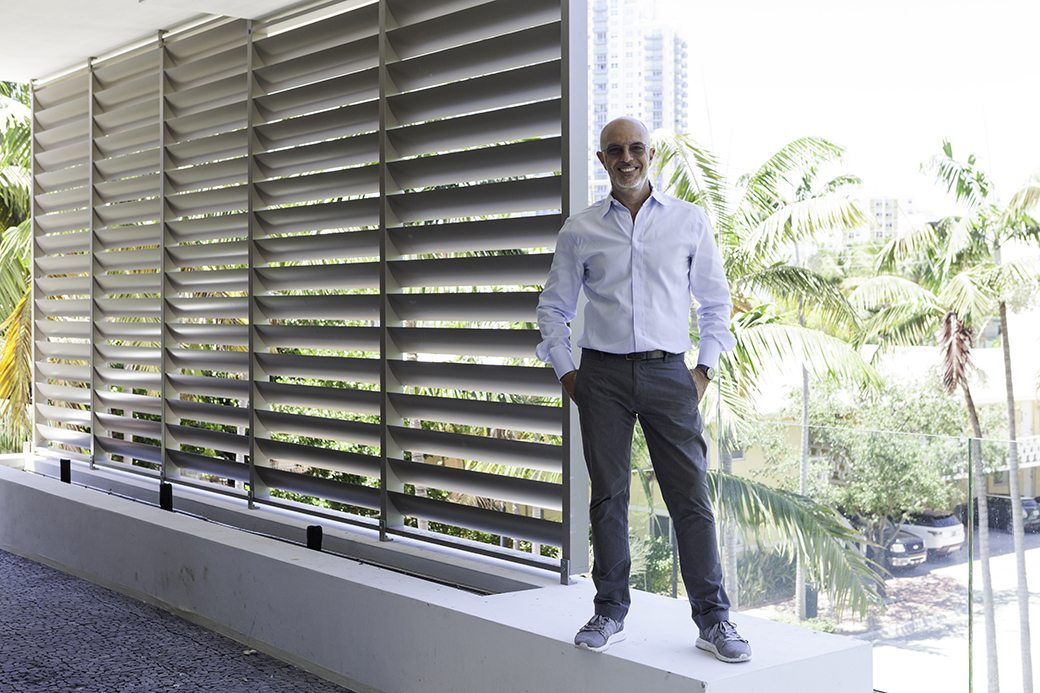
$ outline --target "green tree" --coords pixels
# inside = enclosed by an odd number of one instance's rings
[[[922,382],[887,383],[880,389],[858,389],[827,384],[819,387],[811,405],[811,445],[814,451],[814,495],[862,521],[867,539],[884,547],[894,538],[893,530],[912,513],[928,510],[948,510],[959,500],[957,487],[952,480],[965,471],[966,456],[962,433],[966,425],[964,410],[941,390],[935,377]],[[789,489],[798,485],[798,461],[790,446],[765,444],[768,474]],[[799,406],[793,400],[786,415],[793,418]],[[775,438],[775,426],[768,429]]]
[[[1009,446],[1007,457],[1017,571],[1024,692],[1033,692],[1027,584],[1016,434],[1016,412],[1012,380],[1011,343],[1007,321],[1008,302],[1036,292],[1036,264],[1028,256],[1014,251],[1022,244],[1040,242],[1040,224],[1035,216],[1040,208],[1040,179],[1032,179],[1016,191],[1005,206],[998,203],[990,178],[978,166],[973,154],[963,161],[956,159],[951,143],[944,140],[942,152],[925,166],[966,211],[923,226],[890,242],[880,255],[879,268],[899,268],[919,281],[926,291],[917,293],[908,283],[901,286],[911,301],[887,301],[876,317],[878,333],[895,334],[900,339],[922,338],[930,326],[934,326],[933,313],[953,311],[968,326],[983,324],[986,319],[995,318],[999,326],[1004,365]],[[994,650],[989,653],[991,691],[997,690]],[[882,291],[899,284],[895,279],[875,283]],[[929,290],[938,304],[928,310]]]
[[[30,290],[31,219],[30,126],[29,94],[26,85],[0,81],[0,232],[0,321],[0,411],[11,428],[10,435],[17,440],[23,440],[28,433],[29,421],[27,412],[30,396],[32,336]]]
[[[828,589],[858,589],[873,580],[873,573],[849,540],[849,533],[831,511],[801,495],[778,490],[733,475],[726,449],[756,415],[755,403],[768,367],[775,362],[804,367],[810,377],[860,383],[876,382],[875,372],[839,334],[855,332],[855,315],[838,286],[817,272],[792,261],[792,249],[802,242],[824,233],[839,232],[862,223],[864,217],[847,191],[857,181],[846,174],[828,178],[821,173],[839,161],[842,148],[820,138],[802,138],[785,145],[753,172],[738,179],[732,195],[713,155],[685,135],[657,134],[655,140],[657,173],[667,175],[667,189],[678,197],[702,205],[711,217],[734,299],[733,331],[738,342],[735,350],[722,356],[718,388],[711,388],[705,399],[705,408],[716,413],[709,426],[722,441],[722,474],[712,478],[721,495],[720,511],[727,529],[739,525],[743,531],[755,533],[764,523],[779,530],[783,539],[814,580]],[[730,550],[726,563],[728,583],[735,589],[736,555]],[[834,560],[832,567],[821,570],[822,562]],[[858,604],[868,603],[865,594]]]

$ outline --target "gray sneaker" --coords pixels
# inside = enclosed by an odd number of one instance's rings
[[[697,648],[710,652],[722,662],[737,663],[751,660],[751,649],[748,641],[740,636],[734,624],[728,621],[722,621],[701,632],[696,644]]]
[[[596,615],[584,626],[579,630],[574,639],[575,646],[597,652],[602,652],[608,649],[612,644],[622,641],[626,638],[623,623],[602,615]]]

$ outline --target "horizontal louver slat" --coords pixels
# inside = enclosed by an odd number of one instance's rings
[[[97,435],[96,439],[103,450],[113,455],[119,455],[156,464],[160,464],[161,451],[159,446],[138,443],[106,436]]]
[[[560,81],[561,67],[559,59],[547,62],[448,84],[389,97],[387,105],[401,124],[451,117],[528,102],[559,97],[561,92]]]
[[[349,258],[377,256],[379,252],[379,235],[377,231],[355,231],[351,232],[321,234],[261,239],[256,242],[256,249],[260,260],[267,263],[335,258]]]
[[[348,484],[305,474],[298,474],[265,467],[257,466],[257,475],[263,483],[271,487],[317,497],[374,510],[380,510],[380,498],[378,489],[352,484]]]
[[[372,477],[380,477],[380,464],[378,458],[361,454],[267,439],[258,437],[256,441],[257,446],[270,461],[284,465],[298,465],[302,467],[315,467],[343,473]]]
[[[332,439],[379,447],[380,442],[380,428],[378,424],[298,414],[261,410],[256,410],[256,415],[258,423],[271,432],[317,438]]]
[[[221,458],[205,456],[199,454],[172,449],[168,449],[167,453],[171,463],[181,470],[233,479],[239,482],[246,483],[250,482],[248,465]]]
[[[541,481],[490,474],[450,467],[391,459],[390,466],[397,478],[403,483],[442,489],[449,489],[475,496],[491,498],[558,511],[562,510],[562,489],[561,485]]]
[[[419,31],[411,36],[394,32],[391,42],[402,61],[388,63],[388,71],[396,88],[401,91],[409,91],[448,82],[552,60],[559,56],[561,29],[558,21],[509,33],[501,33],[484,40],[422,55],[422,48],[431,44]],[[420,55],[408,60],[411,55]]]
[[[403,449],[470,460],[474,460],[553,473],[562,472],[562,451],[560,447],[546,444],[410,428],[390,425],[389,429],[394,440]]]
[[[474,400],[389,393],[388,397],[397,412],[404,418],[436,421],[482,427],[527,431],[561,435],[562,420],[559,408],[481,400]]]
[[[416,353],[495,356],[504,357],[533,357],[535,347],[542,339],[539,330],[508,330],[453,328],[402,328],[388,329],[394,345],[402,352]]]
[[[334,380],[356,381],[366,383],[378,383],[380,374],[379,361],[375,359],[366,359],[296,355],[292,354],[256,354],[258,364],[271,376],[306,377]]]
[[[389,496],[396,509],[401,513],[448,524],[471,528],[505,536],[518,537],[532,541],[555,546],[561,545],[562,529],[560,524],[546,520],[459,504],[428,499],[389,491]]]
[[[477,217],[488,214],[500,214],[558,209],[561,189],[561,180],[554,176],[514,181],[501,182],[392,195],[388,200],[396,218],[402,223],[427,221],[444,218]]]
[[[257,382],[257,391],[268,404],[289,404],[306,407],[334,409],[372,415],[379,415],[381,395],[376,391],[306,385],[301,385],[273,382]]]
[[[490,292],[486,293],[423,294],[399,294],[390,296],[390,302],[397,316],[403,320],[480,321],[523,321],[534,322],[538,297],[538,292]]]
[[[547,397],[561,397],[562,387],[551,368],[420,362],[392,360],[389,365],[395,377],[402,385],[414,387],[432,387],[484,391],[506,392],[527,395]]]
[[[176,399],[170,399],[169,404],[170,409],[174,416],[184,419],[236,426],[244,428],[249,426],[249,412],[247,408]]]
[[[220,397],[247,400],[249,392],[249,381],[230,378],[168,374],[167,379],[174,390],[179,393],[215,397]]]

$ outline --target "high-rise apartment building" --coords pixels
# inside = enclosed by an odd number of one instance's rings
[[[657,0],[591,0],[589,7],[589,60],[590,70],[589,91],[590,122],[589,156],[592,161],[599,147],[598,134],[609,120],[624,115],[638,117],[652,131],[661,127],[684,133],[687,128],[687,44],[662,18]],[[599,199],[609,191],[609,179],[601,166],[593,165],[589,199]]]

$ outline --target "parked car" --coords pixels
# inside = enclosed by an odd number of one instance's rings
[[[1011,497],[1007,495],[987,495],[989,527],[1002,529],[1010,533],[1013,529]],[[1025,531],[1040,531],[1040,503],[1037,498],[1029,497],[1022,497],[1023,523]],[[967,515],[967,509],[965,505],[960,505],[954,510],[958,517],[965,522]],[[978,507],[975,503],[974,516],[974,524],[978,526]]]
[[[922,539],[904,530],[899,530],[886,547],[885,554],[885,564],[887,568],[892,569],[913,567],[924,563],[928,554]]]
[[[890,520],[886,520],[881,530],[882,537],[877,544],[868,542],[860,547],[866,556],[890,570],[914,567],[925,562],[928,554],[922,539],[902,529],[898,529]],[[844,517],[850,526],[861,531],[865,528],[866,522],[860,517],[849,515]]]
[[[965,528],[959,519],[950,513],[927,513],[912,514],[902,525],[903,530],[923,540],[925,547],[930,558],[945,557],[962,548],[965,542]]]

